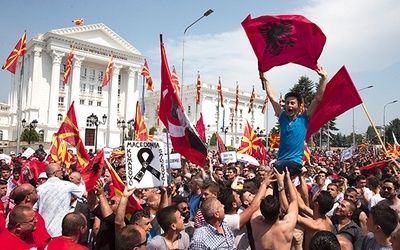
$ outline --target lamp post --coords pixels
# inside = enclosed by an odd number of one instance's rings
[[[354,108],[352,108],[352,121],[353,137],[353,149],[357,148],[356,147],[355,134],[355,125],[354,112]],[[358,88],[358,92],[362,91],[363,90],[368,89],[373,87],[373,85],[369,85],[369,86],[359,89]]]
[[[122,128],[122,146],[124,146],[125,136],[125,130],[126,128],[130,129],[131,128],[133,123],[134,123],[134,120],[133,119],[127,122],[124,121],[126,120],[119,120],[118,118],[117,123],[118,128]]]
[[[28,124],[26,124],[26,120],[24,119],[20,122],[22,123],[22,127],[25,128],[29,128],[28,144],[31,144],[31,136],[32,130],[33,130],[37,127],[38,121],[36,119],[31,122]]]
[[[199,21],[203,18],[209,16],[214,11],[211,9],[209,9],[199,18],[188,26],[185,29],[183,33],[183,41],[182,58],[182,68],[181,87],[181,101],[183,101],[182,96],[183,98],[183,93],[184,75],[184,49],[185,39],[185,35],[188,29]]]
[[[397,100],[393,100],[395,101],[392,101],[384,105],[383,116],[383,131],[384,131],[383,135],[384,143],[384,147],[386,144],[386,134],[385,119],[385,110],[387,105],[393,104],[399,101]]]
[[[105,113],[102,117],[102,121],[99,120],[97,116],[92,113],[88,118],[91,123],[91,124],[95,126],[95,152],[97,152],[97,144],[98,126],[100,125],[104,125],[106,123],[107,119],[107,115]]]

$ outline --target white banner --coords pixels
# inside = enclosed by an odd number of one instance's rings
[[[162,142],[134,141],[125,141],[126,174],[128,186],[128,188],[150,188],[162,186],[167,186],[167,172],[165,167],[164,158],[165,157],[163,150],[164,146]]]
[[[353,148],[351,147],[344,149],[341,153],[341,161],[349,159],[352,157]]]
[[[181,155],[178,153],[172,153],[174,154],[170,154],[169,158],[170,168],[173,169],[181,169],[182,165],[181,164]],[[167,169],[168,167],[168,157],[169,156],[165,155],[165,165]]]
[[[110,158],[112,153],[112,149],[110,148],[106,148],[105,146],[104,151],[104,158],[109,159]]]
[[[235,151],[230,151],[226,152],[220,153],[221,161],[223,164],[228,163],[232,163],[237,161],[237,156]]]

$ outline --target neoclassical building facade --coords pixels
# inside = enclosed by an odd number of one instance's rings
[[[2,140],[14,141],[17,137],[18,111],[19,97],[21,104],[21,119],[25,119],[28,124],[33,120],[37,120],[36,130],[45,142],[51,141],[52,136],[58,129],[70,105],[74,102],[77,120],[82,139],[87,148],[94,147],[96,138],[95,133],[96,127],[90,122],[88,117],[92,114],[96,115],[101,122],[103,115],[107,116],[105,124],[98,124],[97,143],[98,148],[107,147],[116,147],[121,145],[122,131],[117,125],[118,120],[128,121],[134,118],[136,102],[139,96],[138,83],[145,57],[135,48],[105,25],[103,23],[52,30],[44,34],[36,34],[27,44],[27,52],[23,59],[24,64],[22,78],[21,75],[22,59],[18,63],[16,74],[11,76],[8,104],[1,104],[0,115],[0,127]],[[73,66],[67,84],[63,84],[63,75],[66,63],[72,44],[74,44],[74,53]],[[113,68],[110,81],[107,86],[102,87],[102,82],[105,75],[107,65],[112,54],[114,58]],[[21,94],[19,88],[21,82]]]

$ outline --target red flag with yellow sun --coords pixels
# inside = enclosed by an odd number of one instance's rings
[[[252,156],[256,153],[258,149],[262,144],[262,140],[255,134],[248,121],[246,119],[246,123],[242,140],[241,144],[237,153],[252,155]]]

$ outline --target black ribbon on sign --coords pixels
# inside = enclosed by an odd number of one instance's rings
[[[142,166],[142,167],[139,171],[135,176],[134,179],[138,181],[139,183],[143,179],[145,172],[148,171],[159,180],[160,180],[160,177],[161,173],[153,167],[150,164],[154,158],[154,156],[150,148],[141,148],[138,152],[137,156],[139,161]],[[148,155],[147,159],[145,160],[143,156],[146,152]]]

